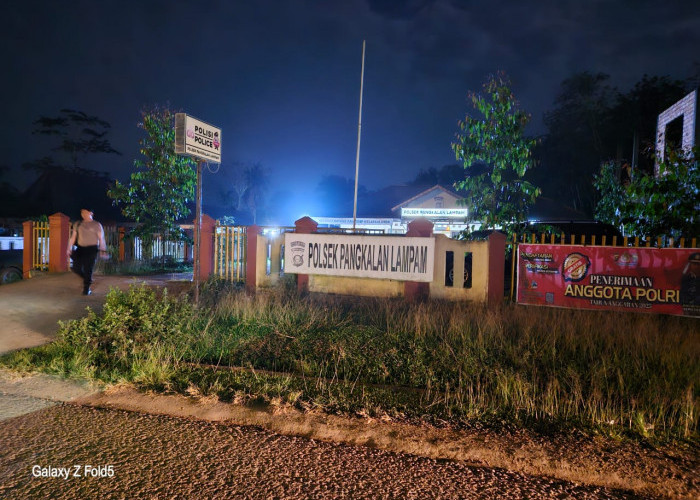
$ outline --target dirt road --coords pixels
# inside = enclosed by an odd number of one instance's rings
[[[0,497],[8,499],[61,498],[242,498],[260,499],[281,498],[388,498],[415,499],[438,498],[640,498],[627,492],[581,485],[543,477],[533,477],[501,469],[468,466],[461,462],[430,459],[369,448],[322,442],[302,437],[287,437],[250,427],[63,404],[0,422]]]

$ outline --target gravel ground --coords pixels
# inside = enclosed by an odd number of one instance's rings
[[[281,436],[255,427],[239,427],[230,424],[64,404],[0,422],[0,497],[7,499],[66,498],[420,498],[640,498],[629,492],[582,485],[544,477],[535,477],[500,469],[470,466],[462,462],[439,460],[363,447],[317,441],[301,437]],[[34,466],[71,469],[70,478],[33,477]]]

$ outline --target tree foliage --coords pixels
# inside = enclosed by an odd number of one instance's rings
[[[640,171],[633,171],[629,182],[621,183],[621,166],[619,162],[608,162],[602,165],[599,173],[595,178],[594,184],[600,195],[600,200],[596,207],[596,219],[621,227],[627,235],[643,237],[667,236],[677,238],[682,236],[693,237],[700,235],[700,174],[697,157],[699,148],[689,152],[669,150],[664,161],[659,162],[659,175],[650,175]]]
[[[347,217],[352,215],[354,202],[355,182],[353,178],[348,178],[338,175],[330,174],[323,176],[315,188],[315,197],[318,201],[324,215],[338,217]],[[364,185],[358,184],[358,204],[362,203],[359,199],[367,194],[367,190]]]
[[[59,115],[55,117],[40,116],[34,123],[35,128],[33,134],[56,136],[61,142],[52,150],[64,152],[70,158],[70,167],[77,168],[79,156],[91,153],[104,153],[121,155],[121,153],[113,148],[110,142],[106,137],[111,127],[109,123],[96,116],[92,116],[80,111],[69,109],[61,109]]]
[[[460,181],[464,176],[464,171],[463,167],[457,164],[452,164],[448,165],[444,165],[442,168],[431,167],[427,169],[421,169],[414,179],[409,184],[417,186],[436,185],[441,185],[444,187],[453,187],[455,183]]]
[[[235,161],[225,166],[223,164],[217,173],[215,182],[216,187],[213,191],[213,195],[229,216],[234,218],[240,223],[257,223],[266,206],[266,201],[270,180],[270,172],[258,162],[249,162]]]
[[[505,74],[499,73],[489,77],[483,85],[483,93],[469,93],[473,108],[482,116],[476,117],[468,115],[459,125],[461,131],[452,146],[457,159],[466,171],[466,178],[454,184],[456,189],[465,192],[465,197],[459,202],[469,208],[471,219],[482,222],[482,228],[502,227],[506,232],[512,232],[526,222],[529,209],[540,193],[539,189],[524,178],[533,165],[531,152],[536,140],[525,137],[524,130],[531,116],[521,110],[511,90],[511,83]]]
[[[140,152],[144,158],[135,160],[134,165],[136,171],[132,173],[128,185],[117,181],[108,192],[109,197],[117,204],[121,205],[122,214],[140,224],[133,233],[149,242],[155,232],[169,239],[182,239],[184,235],[176,222],[185,218],[191,213],[188,203],[194,199],[196,183],[196,164],[191,158],[175,154],[174,144],[175,136],[174,126],[175,112],[168,107],[156,107],[142,111],[142,118],[138,125],[145,132],[145,136],[140,141]]]
[[[18,189],[9,182],[3,179],[6,173],[10,170],[8,166],[4,165],[0,165],[0,216],[18,216],[22,214],[23,204],[23,200]]]
[[[269,184],[270,180],[268,171],[259,162],[245,168],[243,177],[247,188],[244,196],[246,203],[253,218],[253,224],[257,224],[258,212],[264,207],[265,201],[265,197]]]
[[[598,173],[603,162],[615,161],[632,163],[634,159],[638,168],[649,173],[653,171],[655,135],[658,114],[684,96],[687,92],[687,83],[681,80],[645,75],[627,92],[623,93],[610,85],[610,78],[608,74],[583,72],[575,74],[563,81],[553,109],[545,114],[544,121],[547,131],[540,146],[536,149],[536,156],[542,165],[535,173],[535,181],[543,189],[543,194],[571,207],[592,215],[597,204],[597,194],[593,184],[593,177]]]
[[[574,75],[562,82],[560,91],[555,100],[555,108],[544,115],[544,123],[549,131],[536,151],[544,166],[535,174],[536,180],[542,188],[545,196],[557,198],[568,206],[580,211],[591,213],[594,205],[595,193],[592,185],[593,175],[598,171],[601,161],[610,155],[609,140],[611,136],[610,111],[615,96],[614,91],[608,84],[609,76],[605,74],[582,72]]]

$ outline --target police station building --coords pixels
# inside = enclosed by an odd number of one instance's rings
[[[434,224],[433,233],[454,237],[468,227],[468,209],[456,203],[461,197],[454,192],[440,185],[436,185],[420,191],[414,186],[390,186],[358,201],[358,216],[356,220],[356,228],[392,234],[406,234],[408,223],[417,218],[426,218]],[[319,215],[310,217],[317,222],[319,227],[334,228],[353,228],[353,217],[328,217]]]

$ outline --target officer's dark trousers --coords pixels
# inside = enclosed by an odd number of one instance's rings
[[[74,272],[83,278],[83,292],[86,293],[89,289],[92,282],[92,276],[98,253],[98,245],[92,246],[77,246],[77,248],[73,254],[73,264],[72,271]]]

